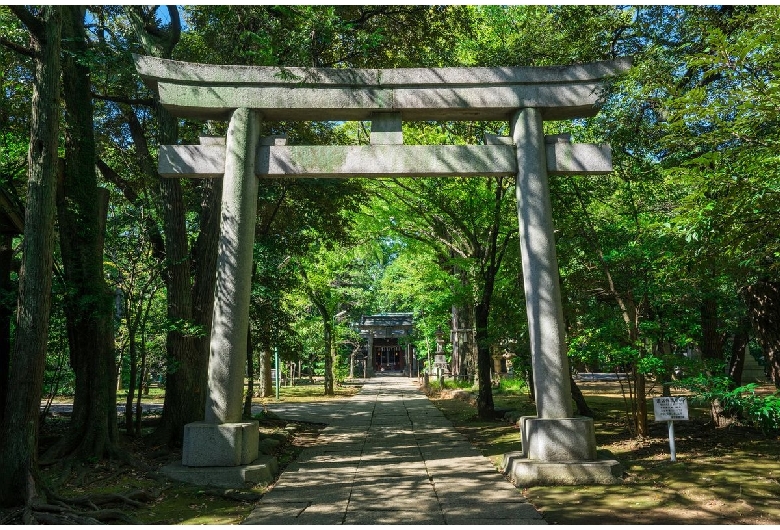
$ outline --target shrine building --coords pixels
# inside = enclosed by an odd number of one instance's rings
[[[370,373],[396,372],[409,376],[416,376],[419,368],[410,340],[414,324],[412,313],[385,313],[373,315],[362,316],[357,326],[361,336],[366,342],[364,350],[368,363],[367,367]]]

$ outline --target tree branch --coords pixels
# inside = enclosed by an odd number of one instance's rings
[[[17,53],[31,58],[35,58],[35,54],[32,49],[22,46],[8,40],[3,37],[0,37],[0,44],[13,51]]]
[[[8,7],[36,38],[40,40],[44,37],[44,25],[40,20],[31,13],[29,9],[21,5],[9,5]]]
[[[142,105],[150,107],[154,105],[154,98],[146,98],[136,99],[115,95],[106,95],[98,94],[93,92],[91,95],[94,99],[122,104],[133,105]]]
[[[136,205],[138,198],[138,194],[132,186],[129,186],[127,181],[123,178],[101,158],[96,159],[96,165],[106,181],[110,182],[119,188],[129,203]]]

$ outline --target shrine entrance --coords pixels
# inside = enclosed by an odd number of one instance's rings
[[[397,339],[380,339],[375,342],[374,351],[374,368],[375,372],[395,371],[401,371],[404,367],[403,349],[397,343]]]
[[[258,195],[258,178],[331,178],[374,177],[511,176],[515,178],[525,300],[537,412],[537,416],[524,418],[521,428],[523,452],[505,455],[506,470],[518,484],[538,483],[540,475],[550,472],[553,482],[578,483],[612,479],[613,463],[597,462],[593,419],[573,416],[569,369],[548,177],[552,175],[608,173],[612,168],[609,146],[573,143],[568,135],[544,135],[544,121],[594,116],[604,78],[629,69],[630,59],[548,67],[350,69],[235,66],[198,64],[135,56],[136,68],[145,83],[159,95],[159,101],[174,117],[229,121],[226,138],[203,138],[200,145],[161,145],[157,169],[162,177],[223,178],[219,247],[204,421],[185,425],[182,464],[192,467],[249,465],[258,455],[258,422],[242,422],[243,395],[253,251]],[[370,145],[286,145],[286,138],[261,136],[262,123],[280,121],[370,121]],[[477,145],[404,145],[402,121],[503,121],[509,124],[509,136],[486,135]],[[398,367],[394,350],[371,350],[370,365]]]
[[[374,373],[395,372],[410,376],[417,375],[418,363],[410,340],[413,327],[413,315],[409,313],[384,313],[375,315],[362,316],[357,327],[362,339],[366,341],[365,353]]]

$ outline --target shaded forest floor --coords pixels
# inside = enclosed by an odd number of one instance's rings
[[[49,500],[49,507],[32,514],[36,522],[47,524],[218,524],[238,524],[246,518],[268,488],[263,486],[238,489],[229,489],[189,485],[171,480],[157,471],[164,465],[181,461],[181,451],[149,445],[144,437],[130,438],[120,429],[119,449],[125,458],[71,467],[56,464],[41,467],[41,478],[52,491],[66,499],[66,511],[56,512],[63,505]],[[277,457],[281,473],[288,464],[293,462],[303,448],[313,443],[325,425],[281,420],[270,414],[256,415],[260,423],[261,439],[275,442],[269,451]],[[359,385],[342,385],[336,388],[336,397],[324,397],[322,384],[310,384],[306,381],[295,387],[281,387],[281,399],[288,402],[309,402],[347,398],[359,391]],[[54,411],[46,419],[41,428],[39,450],[41,455],[65,433],[69,422],[69,415]],[[0,510],[0,525],[24,523],[24,511],[20,509]],[[160,408],[150,407],[152,411],[143,415],[142,435],[152,433],[160,418]],[[161,404],[164,396],[161,392],[153,392],[144,401],[144,405]],[[255,399],[254,405],[262,405],[263,399]],[[66,403],[68,399],[58,399],[56,403]]]
[[[596,382],[590,383],[580,382],[580,387],[589,405],[596,412],[595,422],[596,438],[599,449],[609,451],[624,467],[623,483],[614,485],[528,487],[523,492],[551,524],[780,524],[780,438],[766,436],[759,431],[737,427],[717,429],[712,426],[705,410],[691,407],[691,421],[675,422],[676,462],[670,462],[667,424],[650,422],[650,437],[642,440],[631,437],[628,430],[622,394],[618,383]],[[445,392],[441,395],[430,396],[432,400],[470,441],[499,468],[504,452],[519,450],[519,434],[516,427],[505,421],[486,422],[478,419],[474,407],[455,392]],[[528,396],[495,395],[496,409],[519,410],[525,414],[534,413]]]
[[[690,422],[676,422],[677,463],[670,462],[666,423],[651,423],[651,438],[637,441],[628,432],[623,398],[617,383],[581,382],[580,387],[594,412],[598,448],[608,450],[625,468],[623,483],[614,485],[528,487],[523,492],[551,524],[780,524],[780,439],[744,428],[714,429],[705,411],[692,407]],[[101,462],[66,470],[57,465],[42,468],[42,476],[64,498],[114,499],[94,508],[102,514],[124,514],[101,522],[156,524],[237,524],[246,518],[267,489],[263,487],[235,490],[193,486],[171,481],[157,472],[161,466],[180,458],[180,453],[122,436],[121,448],[135,463]],[[467,393],[447,391],[429,396],[462,433],[499,467],[503,453],[520,449],[518,429],[505,420],[480,421]],[[273,450],[283,470],[305,446],[313,444],[324,425],[288,422],[264,414],[261,420],[261,436],[280,441]],[[526,394],[496,393],[495,408],[527,414],[534,408]],[[281,390],[283,401],[315,401],[323,399],[321,385],[305,385]],[[67,425],[67,417],[56,415],[46,420],[41,435],[41,450],[56,440]],[[0,511],[0,524],[23,522],[21,510]],[[144,418],[144,432],[151,432],[159,416],[152,413]],[[346,385],[339,389],[341,399],[354,393],[359,388]],[[146,493],[140,502],[124,502],[137,497],[136,492]]]

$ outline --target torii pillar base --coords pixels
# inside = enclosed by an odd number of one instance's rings
[[[270,484],[278,470],[276,457],[259,454],[259,422],[253,421],[217,424],[204,422],[194,422],[185,425],[181,463],[172,463],[161,468],[161,472],[173,480],[192,484],[231,488],[242,488],[249,484]]]
[[[519,419],[522,447],[522,451],[505,453],[503,460],[503,471],[516,486],[594,484],[608,484],[620,482],[622,473],[622,467],[619,462],[613,459],[598,460],[593,419],[585,417],[555,419],[544,419],[533,416],[526,416]]]
[[[213,467],[246,465],[257,459],[259,448],[259,424],[257,420],[245,422],[216,424],[204,422],[194,422],[185,425],[182,458],[182,465],[193,467]]]
[[[618,460],[609,459],[588,461],[552,462],[536,461],[523,457],[521,452],[504,453],[503,464],[503,471],[516,487],[522,487],[557,485],[612,484],[621,483],[622,467]]]

